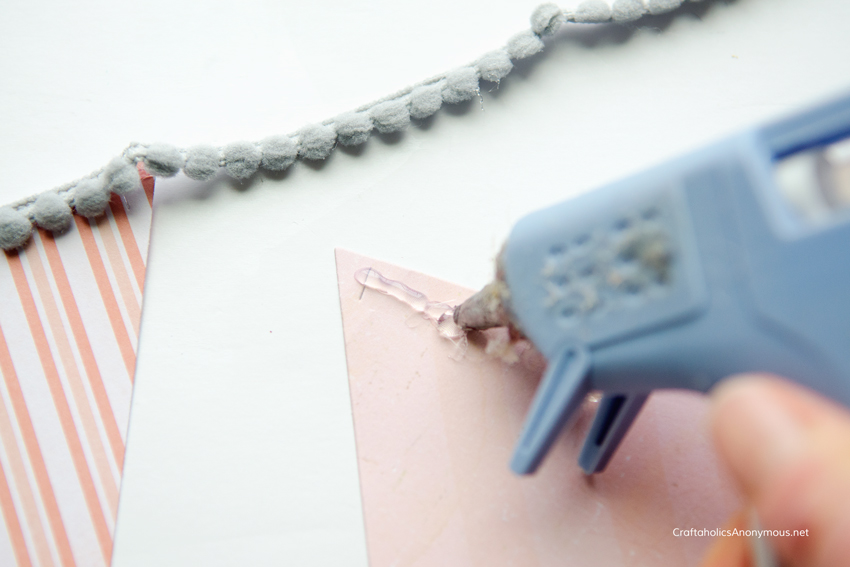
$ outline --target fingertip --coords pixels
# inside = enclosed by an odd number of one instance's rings
[[[766,392],[770,391],[776,386],[777,382],[784,379],[767,374],[753,373],[732,375],[720,381],[711,391],[711,396],[714,401],[714,407],[727,401],[732,400],[741,395],[751,395],[755,392],[758,395],[762,395]]]
[[[747,494],[752,495],[786,464],[797,458],[805,446],[803,426],[795,412],[790,409],[782,396],[777,394],[778,383],[775,378],[764,375],[740,375],[723,381],[712,394],[711,426],[718,449]]]
[[[783,558],[794,564],[823,566],[850,565],[846,535],[850,532],[850,486],[847,481],[850,476],[850,414],[834,402],[793,382],[768,375],[731,376],[712,391],[711,426],[718,452],[742,487],[749,501],[756,506],[765,529],[805,531],[806,535],[774,538],[774,543]]]

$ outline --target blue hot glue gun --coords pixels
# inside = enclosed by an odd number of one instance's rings
[[[747,132],[644,173],[525,217],[515,226],[499,258],[496,280],[455,310],[455,319],[462,327],[479,329],[509,324],[530,340],[549,360],[510,465],[520,475],[534,472],[557,436],[591,390],[604,393],[578,461],[587,474],[602,471],[654,388],[683,388],[706,391],[729,374],[752,371],[776,372],[850,406],[850,95],[767,126]]]

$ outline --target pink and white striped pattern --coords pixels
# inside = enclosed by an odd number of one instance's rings
[[[122,199],[114,195],[106,215],[91,222],[78,216],[69,234],[55,238],[40,229],[19,254],[4,254],[0,262],[0,520],[0,566],[91,567],[110,565],[134,374],[151,218],[153,178],[143,175],[144,192],[136,192]]]

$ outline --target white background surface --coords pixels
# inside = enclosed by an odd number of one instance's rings
[[[512,223],[526,212],[642,169],[724,135],[849,89],[850,5],[843,0],[741,0],[690,6],[689,13],[652,20],[652,30],[570,26],[548,41],[545,53],[519,65],[497,91],[482,81],[484,113],[477,101],[442,111],[432,120],[397,137],[374,137],[361,152],[337,151],[321,168],[299,164],[284,176],[257,176],[243,185],[223,177],[204,185],[181,178],[159,181],[133,409],[115,547],[114,566],[260,565],[366,565],[366,559],[333,256],[333,247],[343,247],[476,288],[489,279],[493,257]],[[4,203],[64,183],[104,164],[131,141],[220,144],[292,131],[478,57],[527,27],[534,0],[263,2],[46,2],[5,0],[0,8],[0,197]]]

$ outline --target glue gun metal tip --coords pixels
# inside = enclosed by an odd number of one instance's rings
[[[505,305],[508,294],[507,285],[502,281],[498,279],[488,284],[481,290],[456,307],[453,314],[453,318],[456,324],[464,330],[483,330],[495,327],[509,326],[511,322]]]

